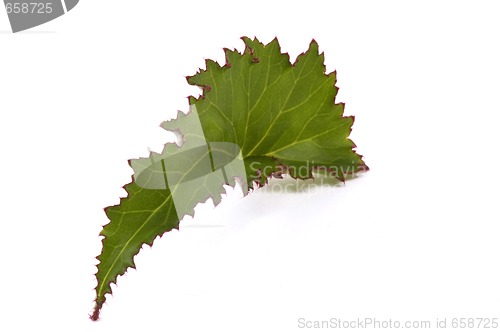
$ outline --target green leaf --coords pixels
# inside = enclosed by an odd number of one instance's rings
[[[106,295],[111,293],[111,284],[130,267],[135,267],[133,259],[144,243],[151,245],[155,238],[179,226],[179,220],[188,213],[192,215],[195,205],[211,197],[216,205],[220,202],[224,184],[235,185],[239,176],[245,193],[255,185],[263,187],[271,176],[280,177],[285,174],[302,179],[312,178],[314,172],[328,174],[343,181],[347,175],[368,169],[360,156],[354,152],[355,144],[348,138],[355,117],[343,117],[344,104],[335,102],[336,91],[336,72],[325,74],[324,55],[318,53],[318,44],[313,39],[307,52],[299,55],[295,63],[291,64],[288,55],[281,53],[279,44],[276,39],[265,46],[257,40],[244,37],[245,51],[241,54],[235,50],[225,49],[226,63],[223,67],[211,60],[206,60],[206,69],[188,78],[188,83],[202,88],[203,94],[198,98],[190,97],[191,112],[186,115],[179,113],[178,119],[161,124],[166,130],[177,131],[182,135],[184,143],[179,147],[170,142],[161,154],[152,153],[150,158],[129,161],[135,172],[133,182],[124,187],[128,194],[117,206],[107,207],[106,213],[110,221],[101,231],[103,247],[98,266],[95,309],[91,319],[97,320]]]

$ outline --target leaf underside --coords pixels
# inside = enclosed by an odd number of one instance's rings
[[[226,64],[222,66],[211,60],[206,60],[206,70],[201,70],[193,76],[187,78],[189,84],[201,87],[204,93],[197,98],[189,96],[189,105],[195,106],[206,142],[222,142],[233,143],[240,148],[246,174],[247,190],[265,185],[271,176],[280,177],[284,174],[301,179],[311,178],[314,172],[327,173],[343,181],[346,175],[368,170],[361,156],[354,152],[355,144],[348,138],[355,117],[343,117],[344,104],[334,102],[338,90],[335,86],[336,72],[325,74],[324,55],[319,53],[317,43],[313,40],[305,53],[299,55],[295,63],[291,64],[288,54],[281,53],[277,38],[265,45],[254,39],[242,37],[246,47],[243,53],[225,48]],[[222,185],[216,190],[206,190],[203,197],[190,202],[186,211],[177,211],[170,186],[152,189],[137,184],[138,180],[134,175],[133,182],[123,187],[129,195],[121,199],[120,204],[104,209],[110,221],[101,232],[103,246],[98,265],[95,307],[90,319],[97,320],[107,294],[111,294],[111,284],[130,267],[135,268],[133,259],[144,244],[152,245],[154,239],[173,229],[178,229],[180,219],[186,214],[192,214],[196,204],[211,197],[217,205],[224,190]],[[187,132],[182,132],[182,119],[190,116],[179,113],[178,119],[164,123],[163,127],[169,131],[180,128],[186,143],[194,141]],[[167,184],[167,174],[180,173],[185,178],[195,167],[183,170],[182,163],[177,163],[177,169],[171,170],[158,166],[155,173],[162,173]],[[161,156],[178,149],[174,143],[167,143],[162,155],[152,153],[149,159],[161,160]],[[130,160],[131,167],[140,163],[147,159]],[[234,185],[234,181],[225,179],[227,184]],[[188,159],[189,165],[197,163]],[[150,175],[155,172],[152,165]]]

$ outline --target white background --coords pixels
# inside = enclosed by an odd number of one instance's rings
[[[6,13],[0,9],[0,221],[0,331],[296,331],[299,318],[319,320],[373,317],[382,320],[431,320],[459,317],[498,317],[500,310],[499,172],[500,78],[499,7],[494,1],[412,2],[256,1],[170,1],[83,0],[70,13],[54,21],[20,34],[11,34]],[[147,155],[147,147],[157,151],[171,137],[158,125],[188,107],[186,96],[200,92],[184,80],[204,66],[204,57],[224,62],[223,47],[244,49],[240,36],[256,36],[266,43],[276,36],[293,60],[315,38],[326,55],[327,71],[338,70],[339,101],[346,102],[346,114],[357,116],[351,137],[372,170],[342,186],[329,186],[308,192],[278,194],[279,183],[244,198],[235,190],[215,209],[211,203],[198,207],[194,220],[183,220],[180,231],[167,234],[136,256],[137,269],[120,278],[102,311],[102,319],[97,324],[87,319],[93,305],[97,256],[100,250],[99,230],[108,221],[102,209],[118,203],[132,174],[126,160]]]

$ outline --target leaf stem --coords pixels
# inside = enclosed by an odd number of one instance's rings
[[[99,320],[100,311],[105,301],[105,299],[103,298],[99,299],[98,297],[95,301],[96,304],[95,305],[92,315],[90,315],[90,319],[93,321],[95,321]]]

